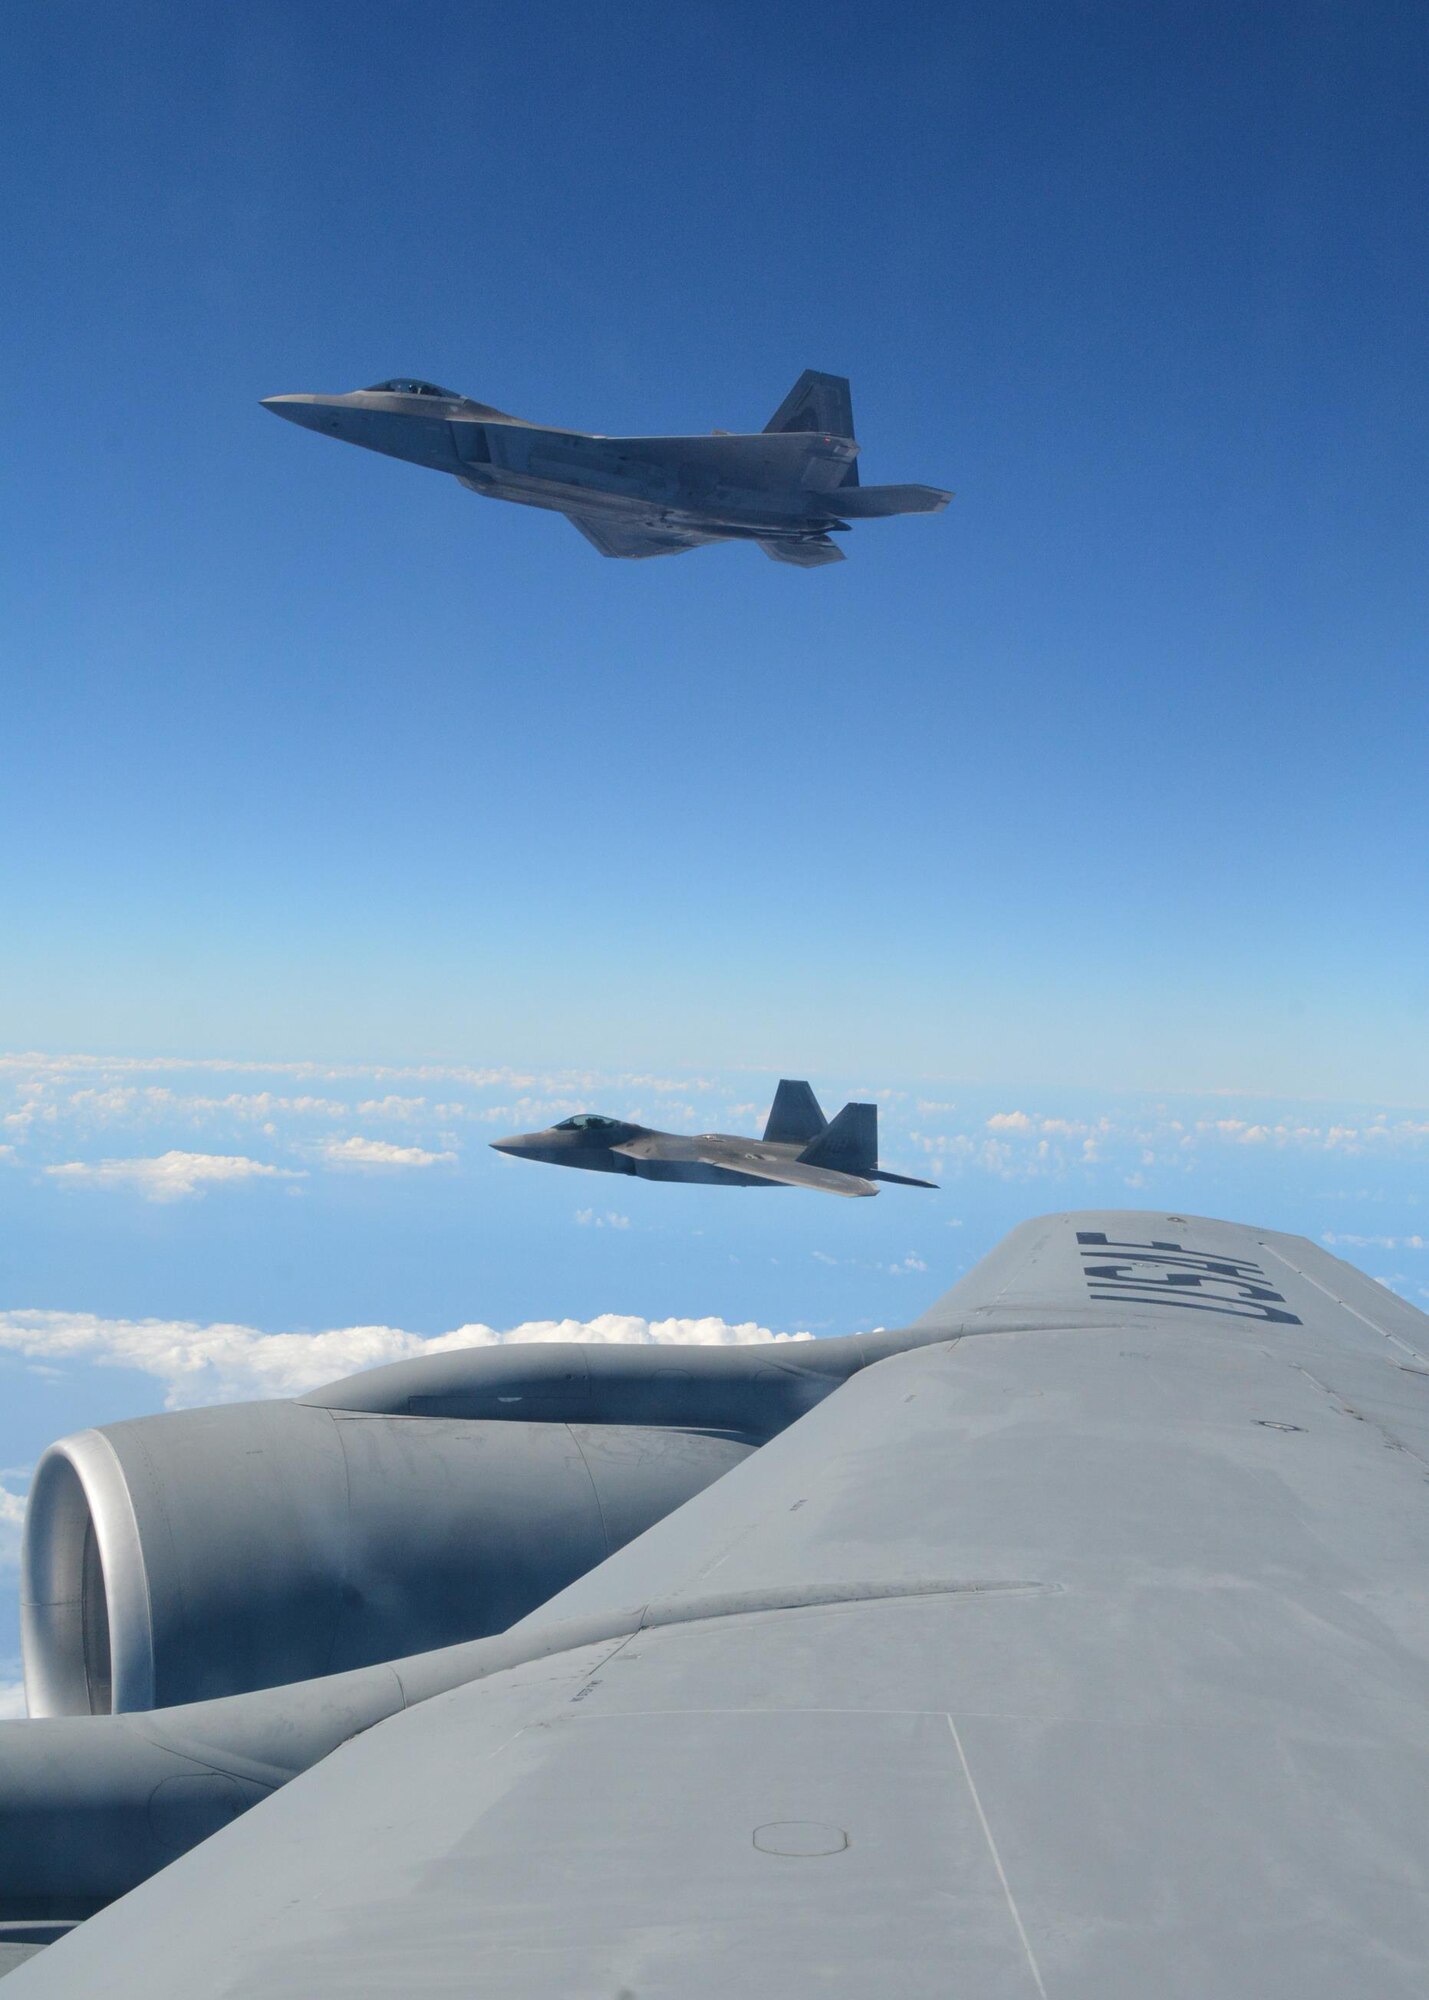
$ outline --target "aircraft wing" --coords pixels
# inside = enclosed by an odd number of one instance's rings
[[[853,1174],[762,1151],[753,1143],[745,1150],[728,1145],[702,1145],[700,1141],[680,1135],[646,1134],[626,1144],[612,1147],[611,1151],[639,1160],[686,1162],[712,1167],[773,1183],[848,1196],[874,1195],[879,1191],[874,1183]]]
[[[716,536],[690,533],[670,528],[657,516],[642,519],[612,514],[586,514],[570,512],[565,516],[604,556],[624,558],[641,558],[683,552],[722,538]]]
[[[993,2000],[1418,2000],[1429,1987],[1429,1319],[1301,1239],[1179,1215],[1097,1213],[1049,1217],[1020,1229],[916,1325],[922,1344],[872,1362],[757,1452],[513,1629],[527,1659],[382,1721],[16,1972],[15,1999],[393,2000],[393,1996],[637,2000],[945,2000],[953,1993]]]
[[[874,1195],[879,1191],[873,1182],[852,1174],[816,1166],[797,1160],[776,1159],[751,1150],[749,1153],[712,1153],[700,1156],[705,1164],[718,1166],[776,1184],[803,1188],[846,1196]]]

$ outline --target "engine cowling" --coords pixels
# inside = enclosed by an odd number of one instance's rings
[[[22,1618],[29,1713],[42,1717],[148,1710],[326,1675],[502,1631],[740,1461],[752,1446],[737,1437],[635,1424],[494,1420],[353,1412],[302,1403],[266,1402],[174,1413],[124,1422],[64,1438],[41,1458],[30,1494],[22,1558]]]

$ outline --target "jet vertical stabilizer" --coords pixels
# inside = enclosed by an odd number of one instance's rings
[[[877,1108],[874,1104],[848,1103],[823,1132],[806,1147],[799,1157],[801,1162],[867,1178],[877,1170],[878,1145],[877,1132]]]
[[[854,436],[849,379],[806,369],[765,427],[766,433],[817,432],[830,436],[852,440]],[[850,463],[843,476],[842,486],[858,486],[859,480],[856,459]]]
[[[808,1081],[782,1079],[779,1083],[763,1135],[764,1142],[780,1142],[806,1145],[825,1131],[828,1124]]]

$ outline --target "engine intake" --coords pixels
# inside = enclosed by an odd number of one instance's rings
[[[27,1512],[22,1561],[22,1613],[27,1697],[31,1716],[54,1717],[153,1709],[307,1679],[493,1634],[513,1623],[739,1462],[752,1447],[742,1438],[644,1425],[371,1414],[290,1402],[258,1402],[137,1419],[79,1433],[50,1447],[38,1465]]]

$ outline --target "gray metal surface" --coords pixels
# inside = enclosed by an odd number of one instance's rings
[[[653,1180],[736,1186],[788,1186],[849,1197],[877,1195],[879,1181],[928,1188],[935,1184],[878,1169],[877,1105],[852,1103],[844,1106],[831,1124],[826,1121],[808,1082],[786,1079],[781,1081],[761,1140],[717,1133],[689,1135],[667,1133],[594,1113],[580,1113],[553,1127],[492,1142],[494,1149],[521,1158],[591,1171],[620,1173]]]
[[[906,1332],[759,1348],[663,1350],[565,1345],[459,1350],[366,1372],[312,1393],[300,1406],[272,1403],[167,1415],[63,1439],[41,1462],[26,1523],[27,1677],[34,1721],[0,1723],[0,1921],[89,1914],[126,1892],[363,1729],[414,1702],[533,1657],[529,1639],[477,1639],[411,1655],[424,1633],[488,1631],[529,1609],[800,1416],[857,1369],[927,1335]],[[112,1715],[96,1701],[83,1629],[96,1615],[119,1663],[108,1686]],[[604,1616],[542,1634],[537,1654],[628,1629]],[[188,1700],[173,1691],[248,1686],[302,1673],[317,1675],[226,1697]],[[358,1638],[364,1651],[408,1656],[351,1672],[335,1671]]]
[[[29,1713],[41,1717],[158,1709],[331,1673],[500,1631],[746,1455],[752,1441],[642,1424],[523,1421],[507,1387],[483,1416],[441,1409],[368,1412],[273,1400],[127,1421],[62,1440],[41,1458],[27,1515],[21,1573]]]
[[[0,1923],[0,1979],[54,1942],[71,1927],[68,1923]]]
[[[924,1343],[867,1363],[750,1457],[494,1642],[512,1663],[381,1721],[14,1974],[16,1996],[181,1996],[636,1996],[981,1996],[981,2000],[1268,2000],[1419,1999],[1429,1984],[1429,1321],[1303,1241],[1191,1217],[1097,1214],[1048,1218],[1020,1231],[904,1336]]]
[[[860,487],[848,380],[806,370],[763,433],[680,437],[608,437],[537,426],[430,383],[405,378],[342,395],[279,395],[264,400],[264,408],[307,429],[452,475],[478,495],[561,512],[605,556],[634,559],[676,553],[717,541],[752,540],[778,561],[811,568],[843,559],[829,535],[846,531],[852,519],[940,511],[952,496],[940,489],[913,485]]]

